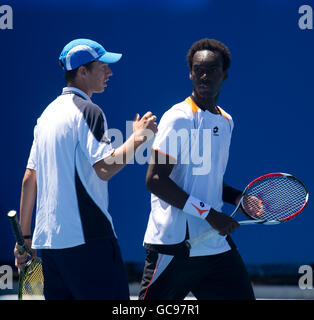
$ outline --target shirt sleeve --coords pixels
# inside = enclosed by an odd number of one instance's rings
[[[37,126],[35,126],[34,131],[34,137],[31,149],[30,154],[28,159],[26,168],[29,169],[36,170],[37,166],[37,161],[36,157],[37,151],[36,132]]]
[[[113,153],[114,150],[111,144],[110,140],[108,136],[108,132],[107,123],[104,115],[101,109],[97,106],[89,102],[85,107],[82,113],[82,117],[79,123],[78,131],[79,143],[82,150],[85,155],[89,161],[91,165],[94,165],[96,162],[109,156]]]
[[[158,131],[154,140],[152,148],[165,154],[177,160],[181,158],[183,150],[182,150],[181,146],[187,146],[191,132],[190,128],[191,124],[191,121],[185,117],[183,113],[177,110],[178,111],[168,110],[162,117],[158,126]]]

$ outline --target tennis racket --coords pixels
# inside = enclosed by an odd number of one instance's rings
[[[304,184],[298,179],[290,174],[284,173],[270,173],[253,180],[243,191],[241,198],[231,216],[234,217],[239,208],[249,220],[239,221],[237,222],[241,225],[248,225],[257,224],[274,225],[288,221],[296,217],[304,208],[308,202],[309,194]],[[185,243],[188,248],[191,248],[197,245],[203,241],[219,233],[214,228],[209,231],[207,231],[194,238],[186,240]]]
[[[38,256],[34,258],[29,260],[24,268],[20,270],[18,285],[18,300],[33,299],[43,299],[43,280],[42,265],[41,260]],[[11,210],[8,214],[11,224],[16,240],[20,254],[22,254],[26,251],[29,257],[32,255],[29,249],[25,244],[20,225],[17,218],[17,211]]]

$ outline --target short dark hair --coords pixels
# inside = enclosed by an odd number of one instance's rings
[[[77,74],[79,67],[78,68],[71,70],[65,72],[64,76],[66,83],[70,82],[74,80]],[[84,66],[89,72],[92,68],[92,63],[95,61],[92,61],[87,63],[83,65],[81,66]],[[60,61],[59,60],[59,64],[62,68],[63,67],[63,63]]]
[[[194,43],[189,50],[187,56],[187,60],[190,71],[192,68],[193,58],[194,54],[198,51],[205,50],[209,50],[215,52],[219,52],[221,55],[223,59],[223,70],[227,70],[230,66],[231,60],[231,54],[227,46],[218,40],[205,38]]]

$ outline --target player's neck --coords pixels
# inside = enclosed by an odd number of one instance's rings
[[[67,83],[68,86],[77,88],[83,91],[84,92],[91,98],[93,92],[90,90],[89,90],[88,86],[83,83],[84,82],[76,81],[72,81]]]
[[[204,111],[208,110],[210,112],[214,114],[216,114],[220,113],[217,107],[217,104],[218,96],[216,97],[201,97],[196,94],[193,92],[191,96],[192,100],[194,101],[196,105]]]

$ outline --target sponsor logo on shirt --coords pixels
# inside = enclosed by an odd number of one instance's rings
[[[213,135],[215,136],[219,136],[219,132],[218,134],[219,129],[216,125],[213,129]]]

